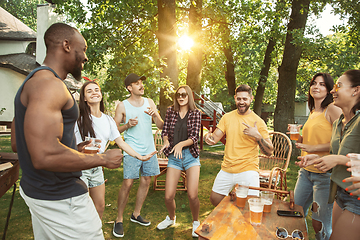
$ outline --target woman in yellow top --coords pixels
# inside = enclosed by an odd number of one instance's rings
[[[330,92],[334,86],[334,82],[331,76],[326,73],[318,73],[311,79],[308,97],[308,105],[311,112],[303,128],[302,134],[295,145],[302,150],[301,156],[309,154],[317,154],[321,156],[329,154],[332,124],[341,115],[341,109],[332,104],[333,98]],[[312,224],[316,234],[316,239],[323,239],[328,240],[332,231],[331,227],[332,221],[332,204],[328,204],[328,200],[330,187],[330,173],[320,171],[312,165],[305,168],[300,169],[294,193],[295,195],[295,203],[303,207],[305,214],[307,214],[308,209],[312,203]]]

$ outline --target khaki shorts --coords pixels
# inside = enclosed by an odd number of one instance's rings
[[[19,187],[20,194],[28,206],[31,214],[34,235],[34,239],[42,240],[45,239],[49,240],[68,239],[82,239],[103,240],[104,238],[102,230],[102,223],[96,210],[92,200],[87,193],[74,197],[62,200],[41,200],[28,197],[23,191],[21,187]]]

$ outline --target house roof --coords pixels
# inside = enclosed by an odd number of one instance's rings
[[[32,41],[36,41],[36,33],[30,28],[23,23],[18,19],[5,10],[1,7],[0,8],[0,40],[13,40]]]
[[[35,56],[24,53],[17,53],[19,54],[0,55],[0,67],[8,68],[13,70],[13,71],[17,72],[26,76],[32,71],[36,68],[40,66],[36,61],[36,60]],[[64,81],[67,87],[71,90],[75,90],[80,89],[83,84],[82,82],[75,80],[69,73]]]
[[[34,69],[39,66],[40,66],[36,61],[36,60],[35,56],[24,53],[18,53],[16,54],[0,55],[0,67],[8,68],[13,70],[26,76]]]

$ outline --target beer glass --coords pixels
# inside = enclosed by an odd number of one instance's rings
[[[298,140],[300,136],[299,132],[299,128],[297,124],[289,124],[290,138],[292,140],[298,141],[296,140]]]
[[[256,198],[252,198],[248,199],[249,206],[250,212],[250,223],[255,226],[261,225],[263,213],[264,203],[262,199],[260,198],[254,197]]]
[[[85,145],[84,153],[91,154],[97,154],[98,152],[99,147],[100,149],[100,144],[101,140],[94,138],[89,137],[85,137],[85,141],[90,141],[90,145],[89,143],[86,147]]]
[[[271,212],[272,204],[273,204],[274,192],[266,191],[262,191],[261,190],[260,195],[264,202],[264,211],[262,212],[267,213]]]
[[[242,208],[246,206],[245,205],[248,193],[249,187],[249,183],[245,182],[240,182],[235,190],[236,190],[237,206]]]
[[[360,154],[350,153],[346,156],[350,157],[351,167],[351,175],[355,177],[359,177],[360,175]],[[354,182],[352,183],[358,183],[358,181]]]

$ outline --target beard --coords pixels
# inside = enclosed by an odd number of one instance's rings
[[[81,79],[82,66],[81,65],[83,61],[79,55],[78,52],[75,52],[76,55],[75,56],[76,63],[74,67],[70,73],[71,73],[74,78],[78,81],[82,80]]]
[[[238,112],[242,114],[247,112],[250,106],[251,105],[244,104],[246,105],[240,106],[240,104],[237,104],[237,110],[240,111]],[[241,108],[241,107],[245,107],[246,108]]]

